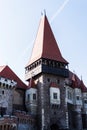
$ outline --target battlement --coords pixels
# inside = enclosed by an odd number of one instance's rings
[[[33,124],[35,123],[35,119],[34,119],[24,111],[15,111],[14,114],[18,119],[18,123],[22,123]]]
[[[13,80],[8,79],[6,78],[0,77],[0,87],[3,88],[1,87],[9,89],[10,87],[10,89],[15,87],[17,84],[18,83]]]
[[[17,117],[13,116],[5,115],[2,117],[0,117],[0,130],[12,130],[10,129],[14,130],[12,129],[17,130]]]

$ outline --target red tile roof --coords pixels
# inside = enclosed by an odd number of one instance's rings
[[[62,56],[56,41],[52,31],[50,25],[46,16],[47,15],[43,16],[42,16],[38,30],[36,38],[33,49],[31,57],[29,63],[28,62],[27,66],[31,64],[37,60],[41,58],[44,58],[53,60],[61,62],[64,62],[65,64],[69,64],[68,63]]]
[[[78,78],[73,72],[72,79],[72,87],[75,88],[80,88],[79,85]]]
[[[58,83],[52,82],[51,81],[50,87],[59,88],[57,84]]]
[[[17,87],[20,88],[26,89],[27,87],[21,80],[9,67],[10,66],[5,65],[7,66],[0,66],[0,76],[8,79],[13,80],[17,82]]]
[[[70,71],[69,72],[69,78],[72,82],[72,83],[71,87],[74,88],[78,88],[82,90],[82,92],[87,92],[87,88],[84,84],[82,80],[80,80],[78,76]]]

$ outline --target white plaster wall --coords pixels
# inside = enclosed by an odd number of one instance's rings
[[[29,88],[31,89],[26,90],[26,101],[28,101],[28,93],[30,96],[30,101],[34,100],[33,99],[33,94],[36,94],[36,101],[37,99],[37,89],[33,88]]]
[[[74,98],[73,94],[74,92],[73,88],[72,88],[68,86],[66,88],[66,96],[67,102],[73,104],[74,103],[74,99],[73,98]],[[68,97],[68,92],[70,92],[72,96],[72,97],[70,100]]]
[[[60,89],[58,88],[50,87],[50,102],[53,104],[60,104]],[[53,97],[53,93],[57,93],[57,97],[59,98],[55,99]]]
[[[83,98],[83,106],[86,111],[87,111],[87,103],[84,103],[84,100],[87,100],[87,92],[85,92],[82,94]]]
[[[77,105],[82,105],[82,96],[81,89],[75,88],[74,91],[74,103]],[[79,98],[81,99],[77,100],[77,96],[81,97]]]
[[[83,103],[85,104],[83,105],[87,112],[87,104]]]

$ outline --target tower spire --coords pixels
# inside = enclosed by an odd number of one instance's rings
[[[43,13],[41,10],[41,15],[44,16],[46,15],[46,10],[44,8]]]
[[[44,15],[46,15],[46,10],[44,8]]]
[[[46,11],[44,9],[44,14],[40,21],[39,27],[38,30],[34,44],[34,45],[31,57],[29,62],[27,66],[31,64],[37,60],[41,58],[44,58],[52,60],[62,62],[60,63],[68,64],[68,63],[62,56],[56,41],[54,35],[52,31],[46,15]]]

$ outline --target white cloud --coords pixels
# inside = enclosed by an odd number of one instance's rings
[[[70,0],[65,0],[61,6],[60,5],[60,9],[59,7],[58,9],[53,15],[50,20],[50,23],[52,23],[55,18],[61,13]]]

